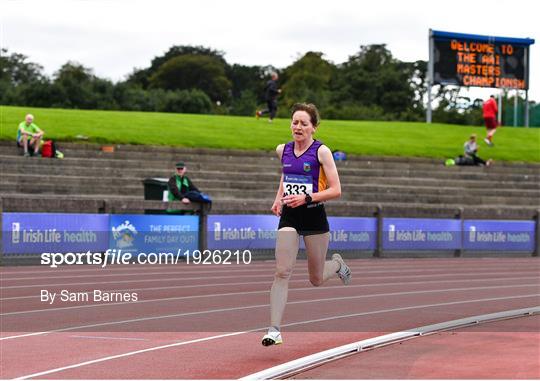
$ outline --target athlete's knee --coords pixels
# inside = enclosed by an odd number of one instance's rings
[[[288,280],[291,277],[292,273],[292,267],[278,267],[276,268],[275,277],[277,279],[284,279]]]
[[[323,283],[323,277],[318,275],[310,275],[310,278],[309,278],[312,285],[316,287],[321,286]]]

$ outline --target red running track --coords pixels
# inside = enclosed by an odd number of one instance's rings
[[[313,353],[383,334],[465,317],[540,305],[540,262],[534,258],[453,259],[350,260],[354,278],[352,284],[344,288],[338,280],[333,280],[323,287],[313,288],[308,281],[306,263],[300,260],[291,280],[288,304],[283,323],[284,345],[268,348],[259,345],[262,332],[268,323],[268,297],[273,275],[273,262],[257,262],[250,265],[226,266],[211,265],[143,266],[121,266],[103,268],[73,267],[54,269],[35,267],[2,268],[1,273],[1,378],[23,377],[61,379],[73,378],[178,379],[238,378]],[[105,291],[138,292],[138,302],[95,303],[91,301],[45,303],[40,301],[40,290],[59,292],[64,289],[84,293],[96,289]],[[362,373],[348,373],[351,378],[366,378]],[[519,330],[519,319],[513,319],[514,329]]]
[[[540,315],[483,324],[479,326],[459,329],[421,337],[385,347],[379,348],[330,362],[295,376],[294,379],[354,379],[359,377],[363,379],[486,379],[540,379]]]

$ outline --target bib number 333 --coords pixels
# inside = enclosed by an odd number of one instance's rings
[[[313,193],[313,185],[311,176],[295,175],[284,175],[283,185],[284,191],[284,196],[291,195],[305,195]]]

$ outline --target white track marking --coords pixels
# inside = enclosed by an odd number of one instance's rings
[[[150,339],[140,338],[128,338],[118,337],[102,336],[98,336],[74,335],[69,337],[73,338],[92,339],[114,340],[137,341],[150,341]]]
[[[359,264],[364,268],[369,269],[408,268],[418,268],[418,264],[424,266],[421,262],[426,260],[430,262],[426,268],[434,268],[449,267],[453,270],[462,267],[467,268],[472,264],[468,261],[475,261],[473,265],[482,265],[482,268],[491,267],[504,267],[508,265],[505,261],[510,260],[512,265],[525,266],[530,265],[535,259],[516,261],[515,258],[503,258],[499,261],[495,260],[492,261],[487,258],[466,258],[462,257],[448,262],[438,258],[425,258],[414,259],[418,262],[408,262],[399,263],[391,259],[354,258],[349,260],[355,264]],[[12,267],[5,267],[0,270],[0,274],[8,275],[29,274],[44,274],[49,273],[53,274],[57,271],[61,271],[65,273],[72,272],[79,272],[106,271],[115,272],[130,271],[134,270],[135,265],[137,270],[153,269],[160,266],[166,267],[177,266],[174,268],[192,268],[197,271],[197,266],[204,266],[205,269],[222,269],[224,265],[196,265],[184,263],[173,265],[162,264],[150,265],[146,264],[132,265],[110,265],[103,268],[96,265],[68,265],[53,269],[42,266],[30,266],[39,268],[39,270],[31,271],[17,271],[17,269]],[[249,264],[250,267],[257,267],[270,268],[275,266],[275,260],[258,260]],[[404,258],[397,261],[405,261],[408,259]],[[235,270],[238,268],[233,267],[229,270]]]
[[[257,305],[234,307],[182,313],[155,316],[115,321],[68,327],[46,331],[35,332],[19,335],[3,337],[0,337],[0,341],[20,338],[47,334],[55,332],[73,331],[79,329],[84,329],[123,324],[136,323],[146,321],[182,317],[234,311],[262,308],[267,308],[269,304],[261,304]],[[395,296],[417,294],[423,294],[437,292],[445,292],[443,291],[431,290],[429,291],[422,291],[398,293],[385,293],[365,295],[353,296],[348,297],[312,299],[289,302],[286,304],[305,304],[317,302],[333,302],[339,300],[344,300],[368,298],[386,296]],[[540,294],[529,294],[528,297],[536,296],[540,296]]]
[[[224,334],[186,341],[159,346],[144,349],[96,359],[56,368],[18,377],[16,379],[22,380],[46,375],[97,363],[103,362],[153,351],[213,340],[240,335],[251,332],[262,331],[268,327],[260,327],[254,329],[243,331]],[[533,294],[531,295],[521,295],[510,297],[481,299],[443,303],[421,305],[373,311],[355,314],[341,315],[320,319],[296,322],[283,325],[283,327],[287,327],[297,325],[310,324],[316,322],[347,318],[361,316],[408,310],[423,308],[438,307],[452,305],[473,303],[491,301],[525,298],[533,296],[539,296],[540,294]]]
[[[92,304],[64,307],[41,309],[0,313],[0,316],[9,316],[29,314],[44,312],[52,312],[83,309],[125,305],[139,305],[149,303],[156,303],[173,301],[197,299],[234,296],[243,295],[270,294],[270,290],[260,290],[258,291],[243,291],[239,292],[184,296],[152,299],[144,300],[108,303]],[[333,300],[343,300],[379,296],[396,296],[421,294],[443,292],[470,291],[496,289],[503,289],[527,287],[538,287],[539,283],[528,283],[530,284],[510,285],[482,286],[478,287],[458,288],[431,290],[425,290],[401,292],[386,293],[362,295],[317,299],[309,300],[313,302]],[[296,291],[310,291],[320,289],[311,287],[293,289]],[[326,287],[325,291],[332,287]],[[288,302],[293,305],[296,302]],[[361,286],[352,286],[355,287],[363,287]]]
[[[537,280],[540,278],[536,276],[532,277],[519,277],[471,279],[443,280],[425,281],[403,282],[377,283],[358,285],[348,285],[347,288],[366,287],[391,286],[402,286],[422,284],[441,283],[471,282],[494,281],[527,280]],[[229,283],[207,284],[186,285],[155,287],[126,289],[106,290],[108,292],[122,292],[145,291],[150,291],[191,288],[212,287],[232,286],[243,285],[257,285],[262,284],[269,285],[268,281],[262,282],[251,282]],[[36,298],[34,299],[39,299],[39,295],[28,295],[26,296],[21,296],[0,298],[0,301],[27,299]],[[315,290],[321,290],[341,287],[341,283],[331,286],[324,286],[315,288],[311,287],[308,289]],[[293,283],[306,282],[306,280],[295,280],[288,283]],[[289,288],[289,291],[302,290],[304,288]]]
[[[204,277],[178,278],[180,277],[170,278],[142,279],[134,280],[135,279],[116,281],[94,282],[60,283],[56,284],[23,285],[15,286],[3,286],[0,289],[10,289],[29,288],[46,287],[69,286],[92,285],[109,284],[132,283],[160,282],[169,281],[186,281],[199,280],[222,279],[238,279],[239,275],[234,275],[230,276]],[[507,275],[528,274],[538,272],[535,270],[531,270],[529,271],[512,272],[512,271],[494,272],[447,273],[423,275],[408,275],[400,276],[396,275],[386,276],[361,276],[362,279],[387,279],[406,278],[406,279],[442,277],[455,276],[470,276]],[[261,275],[242,275],[241,278],[261,278]],[[308,273],[295,272],[292,277],[304,276]],[[270,273],[268,276],[270,281],[273,279]]]
[[[35,277],[5,277],[12,274],[1,274],[3,282],[8,281],[32,280],[45,279],[93,278],[110,277],[119,277],[149,275],[188,275],[211,274],[251,273],[255,273],[272,271],[274,266],[266,268],[256,268],[258,269],[248,268],[240,269],[237,267],[232,267],[228,269],[222,267],[218,270],[213,270],[203,266],[199,269],[190,271],[185,271],[190,265],[186,265],[185,267],[175,269],[179,271],[128,273],[115,273],[111,274],[107,270],[98,268],[92,270],[95,274],[66,275],[66,272],[72,272],[59,269],[45,272],[37,272],[47,276]],[[414,267],[402,269],[386,269],[382,268],[378,269],[367,268],[358,263],[352,262],[351,269],[356,270],[363,274],[395,273],[412,272],[423,272],[421,271],[434,272],[441,271],[441,266],[429,267]],[[482,266],[481,270],[490,270],[505,269],[505,264],[490,266]],[[528,264],[523,264],[521,270],[526,270],[534,271],[527,267]],[[465,271],[471,269],[463,266]],[[459,268],[453,268],[450,270],[459,270]],[[192,265],[190,266],[202,266],[200,265]]]

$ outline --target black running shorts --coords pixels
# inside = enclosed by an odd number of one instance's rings
[[[305,204],[296,208],[291,208],[287,206],[283,206],[282,213],[279,223],[278,229],[289,227],[296,229],[297,233],[302,236],[320,234],[329,232],[329,226],[326,213],[323,204],[307,207]]]

